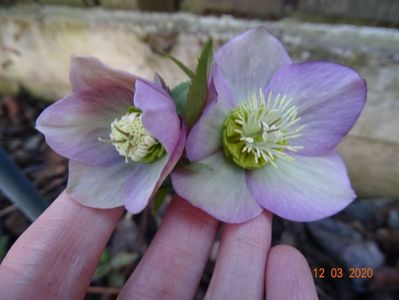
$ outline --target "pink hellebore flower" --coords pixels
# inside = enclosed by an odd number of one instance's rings
[[[214,58],[208,103],[201,116],[189,134],[186,145],[187,158],[194,164],[186,168],[181,167],[172,173],[172,182],[176,192],[194,205],[201,208],[222,221],[230,223],[244,222],[253,218],[266,209],[286,219],[297,221],[313,221],[332,215],[347,206],[355,197],[349,181],[344,163],[334,149],[356,121],[365,103],[366,97],[366,83],[356,72],[345,66],[324,62],[293,63],[282,45],[262,26],[246,32],[234,38],[219,49]]]
[[[71,63],[70,80],[73,93],[50,106],[38,117],[36,126],[45,136],[48,144],[59,154],[69,159],[69,175],[67,191],[73,199],[84,205],[97,208],[110,208],[124,205],[131,213],[138,213],[144,208],[177,162],[184,148],[186,129],[180,122],[174,103],[168,92],[157,84],[148,82],[128,73],[109,68],[98,60],[90,57],[73,57]]]

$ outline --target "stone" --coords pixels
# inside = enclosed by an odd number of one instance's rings
[[[183,0],[182,5],[182,10],[198,13],[216,12],[217,13],[230,13],[242,16],[242,15],[259,17],[278,16],[282,16],[283,12],[284,5],[284,1],[280,0],[254,0],[250,1],[228,0],[217,0],[219,1],[207,0],[203,1],[199,0]]]
[[[399,144],[395,143],[385,142],[380,139],[376,139],[372,140],[357,136],[354,134],[345,138],[337,148],[349,168],[349,175],[351,179],[352,185],[359,196],[371,197],[382,196],[386,196],[399,197]],[[397,127],[392,127],[392,130],[395,131]],[[374,122],[371,119],[369,123]],[[387,137],[389,140],[391,137]],[[352,132],[356,129],[354,128]]]
[[[352,18],[365,19],[377,21],[382,21],[399,23],[399,2],[390,0],[299,0],[299,10],[315,14],[333,16],[338,16]]]
[[[94,0],[53,0],[38,0],[39,3],[42,4],[60,5],[77,6],[83,6],[94,5]]]
[[[353,243],[362,242],[362,236],[359,232],[354,229],[349,225],[345,223],[331,218],[328,218],[323,220],[315,222],[311,222],[306,225],[310,232],[313,237],[321,247],[322,247],[332,256],[337,258],[343,250],[347,248]]]
[[[318,244],[325,250],[327,254],[334,258],[337,263],[341,264],[348,277],[350,268],[372,268],[374,272],[382,266],[385,260],[385,257],[375,241],[364,240],[364,238],[359,232],[349,225],[345,223],[332,218],[328,218],[320,221],[308,223],[307,226],[311,234]],[[356,278],[351,281],[353,288],[359,292],[365,292],[367,288],[368,279],[360,279]]]
[[[101,6],[105,8],[120,9],[130,9],[135,10],[139,8],[138,0],[101,0]]]
[[[341,259],[343,263],[347,270],[350,268],[371,268],[374,272],[380,268],[383,264],[385,260],[384,254],[382,252],[378,247],[375,241],[364,241],[362,242],[353,244],[342,251],[341,255]],[[351,281],[354,289],[359,292],[365,292],[367,289],[367,284],[370,280],[366,278],[353,278]]]
[[[394,200],[387,198],[369,198],[367,199],[359,199],[355,201],[351,204],[343,211],[345,215],[349,216],[352,219],[356,219],[366,224],[372,224],[376,223],[379,212],[383,210],[389,204]]]
[[[140,8],[143,11],[165,12],[172,12],[177,10],[177,5],[176,1],[172,0],[138,0]]]

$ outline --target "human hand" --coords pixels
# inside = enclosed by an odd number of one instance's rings
[[[54,202],[26,231],[14,244],[0,266],[0,299],[83,299],[103,250],[123,211],[122,208],[103,210],[85,207],[71,200],[66,193],[62,193]],[[306,259],[295,249],[288,246],[276,246],[270,249],[271,233],[271,214],[265,213],[244,224],[225,224],[214,271],[205,299],[260,299],[265,297],[269,299],[317,299],[314,283]],[[157,233],[142,259],[120,293],[119,299],[192,299],[195,293],[211,250],[219,225],[217,220],[183,200],[176,197],[172,202]]]

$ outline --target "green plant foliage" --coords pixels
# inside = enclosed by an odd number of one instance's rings
[[[165,200],[170,190],[170,188],[168,187],[161,187],[157,192],[153,199],[152,204],[152,213],[155,215]]]
[[[176,107],[178,114],[184,116],[185,108],[190,83],[189,81],[178,84],[171,92],[172,98],[174,99],[176,106]]]
[[[94,279],[99,279],[104,277],[110,275],[111,272],[132,264],[138,257],[138,254],[134,253],[129,253],[123,252],[119,253],[113,257],[112,257],[107,249],[106,249],[101,256],[100,263],[96,270],[94,275]]]
[[[199,58],[198,63],[196,69],[195,75],[192,79],[187,98],[185,109],[185,115],[187,123],[190,128],[194,125],[200,116],[204,107],[206,103],[208,91],[208,76],[210,71],[213,55],[213,50],[212,40],[209,40],[204,47]]]
[[[4,236],[0,236],[0,259],[4,257],[5,256],[7,252],[7,248],[10,238],[8,235],[2,235]]]

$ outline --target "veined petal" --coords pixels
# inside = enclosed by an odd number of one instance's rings
[[[138,213],[143,210],[148,203],[150,199],[154,194],[158,188],[157,184],[161,175],[163,170],[168,162],[168,157],[167,155],[150,164],[135,164],[135,167],[126,179],[126,184],[123,190],[124,190],[126,196],[124,202],[127,210],[132,213]]]
[[[69,176],[68,180],[67,191],[74,200],[86,206],[97,208],[111,208],[124,205],[131,213],[138,213],[143,210],[171,170],[179,159],[184,148],[184,144],[187,130],[183,128],[172,156],[165,156],[151,164],[143,164],[130,161],[129,163],[122,162],[109,166],[93,166],[82,164],[72,160],[69,163]]]
[[[181,167],[172,172],[172,183],[174,188],[179,195],[187,200],[193,205],[202,209],[223,222],[232,223],[241,223],[249,220],[261,213],[262,209],[256,202],[252,196],[247,186],[245,171],[236,167],[227,160],[221,152],[219,152],[205,159],[194,165],[195,170],[191,170],[186,168]]]
[[[42,112],[36,122],[36,127],[40,132],[44,134],[47,142],[52,149],[61,155],[84,164],[97,165],[109,165],[122,159],[115,150],[113,145],[97,141],[100,138],[109,139],[110,123],[116,118],[121,116],[127,112],[128,107],[132,105],[133,93],[127,89],[113,88],[102,88],[73,94],[62,99],[50,106]]]
[[[134,105],[142,110],[142,121],[145,128],[162,144],[170,156],[179,138],[180,128],[180,121],[176,111],[176,107],[170,95],[165,91],[155,84],[142,80],[136,80],[136,89],[134,97]]]
[[[337,153],[331,152],[324,156],[317,157],[293,156],[295,160],[291,161],[280,159],[276,159],[277,168],[270,165],[263,168],[248,172],[247,179],[249,188],[257,202],[266,209],[281,217],[295,221],[313,221],[330,216],[341,210],[353,201],[355,197],[348,178],[345,166],[343,162]]]
[[[225,77],[233,89],[236,101],[244,101],[265,86],[275,72],[282,66],[292,62],[281,43],[272,35],[268,31],[265,27],[259,27],[255,29],[249,30],[232,39],[220,48],[215,54],[214,61],[220,68]]]
[[[309,63],[293,64],[282,67],[272,78],[265,91],[266,98],[271,91],[273,95],[286,95],[292,99],[291,104],[297,106],[300,119],[297,126],[305,125],[302,131],[302,136],[292,140],[292,145],[304,147],[298,153],[302,155],[322,155],[332,150],[348,132],[354,124],[359,116],[364,106],[366,98],[366,84],[364,80],[360,78],[359,74],[353,70],[344,66],[331,63],[321,62],[311,62]]]
[[[92,57],[86,57],[72,56],[71,60],[70,75],[70,80],[72,91],[76,93],[92,89],[95,89],[107,87],[113,87],[127,89],[134,93],[134,84],[137,77],[129,73],[111,68],[104,64],[96,58]]]
[[[130,174],[137,168],[138,164],[130,163],[127,164],[122,161],[120,163],[105,167],[93,166],[82,164],[72,160],[69,161],[69,174],[66,192],[76,201],[86,206],[97,208],[112,208],[120,206],[123,206],[126,194],[125,191],[125,185]]]
[[[164,157],[157,161],[151,164],[144,164],[135,169],[129,177],[126,186],[126,193],[125,206],[127,210],[133,213],[137,213],[143,210],[148,203],[148,202],[155,194],[165,179],[172,170],[178,161],[184,149],[187,131],[185,125],[183,125],[178,141],[172,153],[169,157]]]
[[[209,99],[208,103],[199,119],[192,129],[187,139],[186,151],[188,159],[191,161],[197,161],[205,158],[221,150],[222,142],[222,131],[224,121],[228,114],[234,107],[235,100],[231,89],[228,83],[224,78],[216,64],[213,67],[211,78],[211,84],[215,89],[215,99]]]

